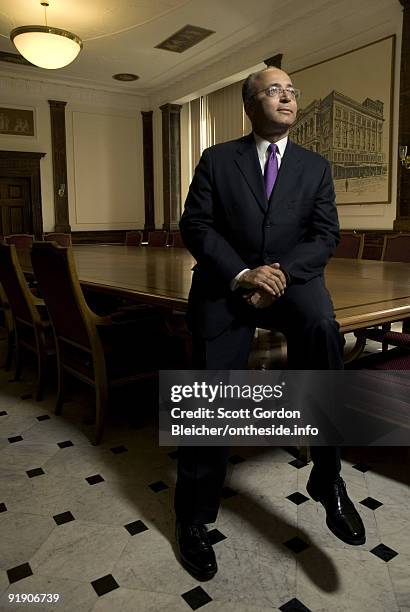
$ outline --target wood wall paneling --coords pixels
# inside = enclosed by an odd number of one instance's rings
[[[144,190],[145,212],[145,218],[144,229],[145,233],[155,230],[154,186],[154,166],[153,143],[153,111],[141,111],[143,126],[143,153],[144,175]]]
[[[50,108],[51,131],[52,147],[53,173],[54,210],[55,214],[55,232],[60,232],[67,233],[71,231],[69,221],[68,198],[67,171],[66,147],[65,109],[66,101],[48,100]]]
[[[180,156],[181,152],[180,139],[180,116],[181,106],[174,104],[166,104],[159,107],[162,112],[162,142],[163,164],[163,181],[164,229],[168,231],[177,231],[181,212],[181,161]]]
[[[410,0],[399,0],[403,8],[402,46],[401,51],[400,88],[399,119],[399,145],[408,145],[408,153],[410,156]],[[400,231],[410,231],[410,170],[406,170],[399,162],[398,175],[397,206],[396,219],[394,223],[394,229]]]

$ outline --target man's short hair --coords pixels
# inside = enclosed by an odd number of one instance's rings
[[[243,83],[242,88],[242,95],[243,103],[250,99],[253,94],[254,87],[254,83],[258,78],[264,71],[276,68],[278,67],[272,66],[267,66],[260,70],[253,73],[249,74]]]

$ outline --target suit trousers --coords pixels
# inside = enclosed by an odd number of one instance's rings
[[[290,285],[282,296],[269,308],[259,309],[249,306],[241,296],[237,316],[229,328],[213,339],[204,339],[193,330],[194,369],[218,369],[235,370],[246,369],[254,333],[256,327],[274,328],[284,333],[287,340],[289,369],[343,369],[343,345],[330,296],[321,277],[317,277],[305,283]],[[218,447],[202,446],[180,446],[178,450],[178,466],[175,499],[175,510],[178,520],[191,523],[215,523],[220,503],[220,494],[225,478],[230,448],[223,446]],[[311,477],[321,486],[331,482],[340,472],[340,448],[318,446],[310,448],[313,465]]]

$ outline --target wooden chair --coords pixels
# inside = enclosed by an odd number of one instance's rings
[[[384,242],[381,260],[384,261],[410,263],[410,233],[402,233],[393,235],[388,234],[384,236]],[[391,323],[386,323],[378,326],[357,331],[356,336],[364,342],[368,339],[382,343],[382,352],[385,353],[388,349],[389,345],[402,346],[396,343],[400,337],[400,332],[391,332]],[[402,321],[402,331],[401,336],[408,336],[410,332],[410,317]]]
[[[0,284],[0,310],[2,318],[2,323],[4,328],[6,332],[7,350],[5,364],[4,366],[6,371],[10,370],[12,362],[14,347],[14,325],[13,318],[6,294],[2,286]]]
[[[158,230],[150,232],[149,231],[148,238],[148,246],[151,247],[164,247],[167,245],[168,237],[168,232],[164,230]]]
[[[23,363],[22,354],[23,350],[27,350],[37,355],[38,377],[36,397],[37,402],[42,399],[48,362],[55,357],[55,347],[53,335],[47,311],[43,301],[32,294],[26,281],[18,259],[15,245],[0,243],[0,282],[4,290],[13,316],[16,359],[15,370],[15,379],[19,380],[22,370]]]
[[[410,263],[410,233],[399,233],[401,234],[389,235],[385,235],[381,260],[383,261],[398,262]]]
[[[61,246],[71,246],[72,244],[72,239],[71,234],[67,233],[63,233],[53,232],[55,233],[50,233],[44,234],[43,239],[46,241],[53,241],[60,245]]]
[[[14,245],[18,249],[30,249],[34,240],[34,236],[29,234],[11,234],[13,235],[8,235],[4,237],[5,243]]]
[[[186,248],[186,247],[182,239],[181,233],[179,232],[172,232],[171,234],[170,232],[169,246],[176,248]]]
[[[131,230],[133,231],[126,232],[126,236],[125,243],[126,246],[137,246],[137,247],[141,246],[142,238],[142,232],[137,230]]]
[[[49,312],[56,338],[58,373],[58,394],[55,412],[60,415],[64,401],[66,376],[72,375],[95,389],[96,409],[96,445],[101,441],[108,405],[109,393],[115,388],[155,376],[158,366],[156,354],[161,341],[161,327],[157,316],[148,309],[144,313],[138,312],[138,320],[124,321],[124,314],[117,318],[113,315],[104,317],[96,315],[87,305],[78,279],[72,249],[58,246],[50,242],[34,242],[32,252],[33,269]]]
[[[410,370],[410,334],[403,334],[397,333],[397,335],[402,335],[402,338],[397,338],[390,343],[396,347],[385,352],[380,352],[367,355],[353,363],[347,365],[347,369],[367,369],[390,370]]]
[[[365,234],[358,234],[355,232],[342,232],[340,237],[340,241],[333,256],[333,257],[338,258],[346,258],[361,259],[363,251],[364,246]]]

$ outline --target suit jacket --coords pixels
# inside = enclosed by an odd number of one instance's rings
[[[243,304],[243,298],[230,288],[231,281],[241,270],[278,261],[293,283],[303,283],[317,276],[323,275],[323,269],[339,242],[339,228],[333,183],[329,163],[321,156],[288,141],[271,197],[267,199],[254,137],[250,134],[238,140],[216,145],[204,151],[195,172],[189,191],[180,223],[181,234],[187,247],[196,260],[189,299],[188,318],[191,329],[207,338],[215,337],[230,325],[237,315],[239,303]]]

